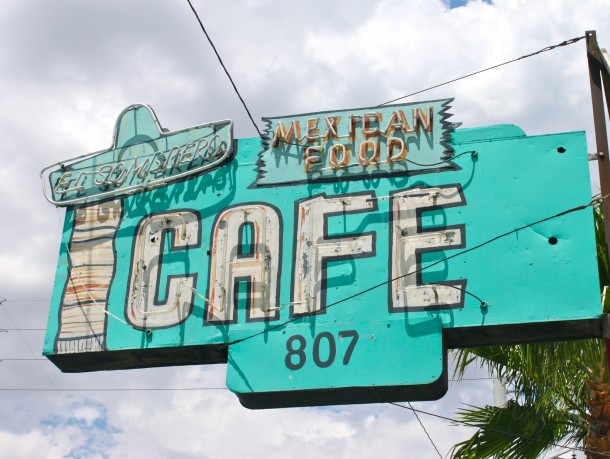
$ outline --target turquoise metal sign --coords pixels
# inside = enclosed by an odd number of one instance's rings
[[[447,389],[446,348],[452,346],[585,336],[581,323],[601,317],[591,206],[587,154],[584,132],[529,137],[513,125],[453,130],[446,120],[449,101],[429,102],[269,119],[269,136],[263,146],[259,138],[232,140],[227,122],[207,124],[203,130],[160,144],[166,135],[147,106],[131,106],[119,118],[115,144],[98,163],[88,156],[72,168],[49,173],[54,202],[68,201],[44,352],[60,369],[71,372],[186,364],[228,363],[227,386],[250,408],[431,399],[441,397]],[[119,184],[98,185],[101,174],[69,182],[78,173],[121,163],[139,178],[128,195]],[[156,172],[167,180],[155,188],[141,185],[154,174],[132,172],[160,152],[170,166]],[[196,141],[217,131],[222,149],[207,153]],[[115,152],[142,151],[136,167]],[[171,170],[171,144],[177,147],[175,167]]]

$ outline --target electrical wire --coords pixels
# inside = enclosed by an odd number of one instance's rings
[[[369,292],[378,288],[389,284],[397,280],[420,273],[437,265],[481,248],[498,240],[533,226],[571,213],[583,210],[608,198],[610,194],[594,199],[586,204],[574,207],[503,233],[474,246],[438,260],[423,267],[414,270],[386,281],[381,282],[370,287],[348,296],[322,307],[316,311],[307,312],[291,318],[282,323],[268,327],[261,331],[248,336],[225,343],[223,347],[237,344],[259,336],[273,330],[278,329],[305,317],[316,315],[323,311]],[[486,304],[480,298],[476,297],[482,304]]]
[[[26,392],[30,391],[41,392],[51,392],[55,391],[64,392],[112,392],[135,391],[151,392],[158,391],[194,391],[217,390],[230,390],[226,387],[194,387],[172,388],[89,388],[21,388],[0,387],[0,391],[7,391]],[[449,382],[476,381],[486,381],[496,379],[492,377],[483,377],[479,378],[470,378],[448,379]],[[38,359],[41,360],[48,360],[46,359]]]
[[[0,333],[4,332],[15,331],[44,331],[47,329],[43,328],[4,328],[0,327]]]
[[[17,302],[48,302],[51,300],[43,299],[5,299],[6,303]]]
[[[46,359],[30,358],[32,359],[21,359],[24,360],[35,360],[37,365],[43,373],[54,390],[56,387],[53,381],[50,376],[47,372],[42,364],[37,361]],[[4,306],[6,299],[4,298],[0,298],[0,307],[4,312],[8,318],[14,328],[17,328],[15,323],[10,315]],[[28,350],[31,356],[34,357],[35,355],[22,333],[19,330],[18,333],[23,343]],[[58,397],[60,401],[66,408],[70,412],[73,417],[75,417],[73,412],[70,406],[64,399],[61,394],[56,392]],[[10,359],[13,360],[18,360],[16,359]]]
[[[193,387],[191,388],[52,388],[0,388],[0,391],[31,392],[153,392],[162,391],[166,392],[171,391],[192,391],[215,390],[223,390],[228,391],[229,389],[225,387]]]
[[[245,109],[251,121],[254,126],[260,137],[264,140],[264,138],[252,116],[249,109],[241,95],[238,90],[232,78],[223,61],[210,37],[205,28],[197,12],[193,6],[190,0],[187,1],[196,18],[199,23],[201,28],[212,48],[217,58],[230,81],[233,88]]]
[[[189,391],[197,391],[216,390],[228,391],[227,387],[190,387],[186,388],[0,388],[0,392],[39,392],[43,393],[52,392],[152,392]],[[404,409],[411,410],[416,417],[430,441],[441,458],[443,457],[419,417],[418,413],[434,417],[457,424],[465,425],[469,427],[478,428],[478,426],[469,422],[437,414],[414,408],[409,401],[409,407],[393,402],[388,402],[388,404]],[[572,451],[591,452],[583,448],[573,447],[566,445],[554,444],[550,445]],[[513,433],[502,431],[495,429],[489,429],[497,432],[516,437]],[[520,438],[536,441],[541,441],[534,438],[521,436]]]
[[[51,388],[0,388],[0,392],[103,392],[159,392],[182,391],[195,391],[216,390],[228,391],[227,387],[188,387],[186,388]],[[411,410],[424,430],[440,457],[442,456],[423,424],[418,414],[423,414],[434,417],[457,424],[465,425],[469,427],[478,428],[477,425],[465,421],[414,408],[409,401],[409,407],[393,402],[388,402],[388,404],[404,409]],[[551,446],[567,449],[571,451],[592,452],[583,448],[573,447],[566,445],[562,445],[553,443]],[[517,437],[515,434],[495,429],[489,429],[496,432],[511,436]],[[522,436],[520,438],[536,441],[541,441],[534,438]],[[608,454],[604,456],[610,457]]]
[[[464,79],[490,70],[527,58],[552,50],[556,48],[566,46],[577,42],[585,38],[587,36],[582,36],[566,40],[558,44],[549,46],[529,54],[486,68],[482,69],[460,77],[417,91],[379,104],[381,106],[389,104],[439,87]]]
[[[437,285],[449,287],[464,293],[474,298],[480,302],[480,307],[483,308],[487,307],[487,303],[478,296],[462,287],[459,287],[455,285],[447,283],[430,283],[426,285]]]
[[[451,83],[468,78],[481,73],[528,58],[553,50],[557,48],[573,44],[587,37],[584,35],[576,38],[569,39],[555,45],[551,45],[536,51],[499,64],[494,65],[453,79],[391,100],[378,104],[381,106],[389,104]],[[231,75],[225,65],[222,59],[204,26],[198,14],[190,0],[187,1],[199,24],[227,76],[228,77],[235,92],[239,98],[247,113],[250,120],[263,141],[268,140],[261,132],[258,126],[254,120],[248,107],[238,90]]]
[[[433,417],[454,423],[455,424],[459,424],[470,427],[481,429],[478,425],[465,421],[429,412],[411,407],[405,406],[395,402],[386,402],[389,404],[397,407]],[[550,443],[549,446],[565,449],[572,451],[579,451],[585,453],[592,453],[606,457],[610,457],[610,454],[595,452],[587,449],[564,444]],[[548,443],[545,441],[527,436],[518,436],[513,433],[495,429],[489,429],[487,430],[518,438],[534,441],[535,442],[541,442]]]
[[[438,166],[436,165],[448,164],[452,165],[454,160],[464,155],[469,154],[473,157],[477,157],[477,152],[473,150],[469,151],[466,151],[456,155],[448,157],[445,159],[441,159],[441,162],[431,163],[419,163],[405,158],[406,161],[415,165],[425,167]]]
[[[434,448],[441,459],[443,459],[443,457],[436,445],[432,439],[424,425],[419,417],[418,413],[416,412],[412,406],[411,402],[407,402],[414,415],[431,443]]]

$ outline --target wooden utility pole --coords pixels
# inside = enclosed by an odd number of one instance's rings
[[[588,64],[594,121],[598,166],[602,197],[610,194],[610,162],[604,105],[604,91],[606,95],[606,103],[610,113],[610,103],[608,99],[610,92],[610,68],[607,52],[599,47],[595,31],[586,31]],[[606,243],[610,248],[610,225],[607,221],[610,217],[610,199],[606,199],[602,202],[605,224]]]
[[[610,59],[605,49],[601,49],[598,44],[595,31],[586,31],[588,62],[596,143],[596,151],[595,155],[597,160],[602,198],[610,195],[610,157],[606,125],[606,116],[604,106],[604,92],[607,109],[610,113],[610,102],[608,98],[610,94]],[[590,397],[588,401],[589,421],[589,430],[583,442],[588,459],[595,459],[606,457],[610,449],[610,384],[601,380],[587,381]],[[602,199],[606,244],[610,249],[610,199]],[[610,337],[608,327],[604,327],[604,334],[609,372],[610,370]],[[610,280],[604,278],[603,283],[607,284]]]

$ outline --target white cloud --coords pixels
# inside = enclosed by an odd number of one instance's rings
[[[65,445],[60,446],[50,437],[37,430],[34,430],[29,432],[20,434],[5,432],[0,432],[0,448],[4,456],[19,459],[30,459],[36,457],[47,459],[63,458],[70,448]]]
[[[230,458],[240,455],[276,457],[280,455],[298,458],[318,457],[323,458],[370,458],[382,450],[387,458],[404,457],[405,449],[422,452],[420,457],[434,457],[435,452],[414,416],[408,411],[389,406],[375,405],[355,413],[348,407],[320,409],[316,408],[263,411],[247,411],[240,407],[232,394],[216,393],[194,396],[189,392],[175,397],[168,403],[147,409],[137,408],[146,402],[139,397],[124,401],[117,415],[117,421],[125,428],[111,454],[142,458],[155,453],[157,457],[195,456],[199,453],[207,457]],[[463,438],[464,432],[458,428],[447,429],[445,422],[420,416],[443,454],[455,442]],[[388,437],[396,437],[392,442]]]

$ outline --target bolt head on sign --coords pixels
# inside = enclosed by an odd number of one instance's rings
[[[173,131],[162,128],[150,106],[132,105],[119,115],[111,148],[51,165],[41,172],[48,201],[67,209],[43,353],[61,369],[70,372],[227,362],[227,385],[246,407],[258,408],[436,399],[447,391],[447,347],[562,337],[576,322],[601,317],[591,208],[556,215],[591,201],[585,137],[582,132],[529,136],[512,124],[455,130],[449,120],[450,99],[268,118],[265,139],[233,139],[232,122],[221,121]]]

